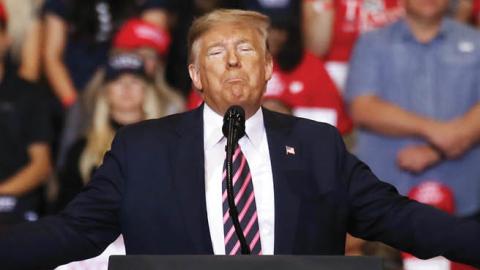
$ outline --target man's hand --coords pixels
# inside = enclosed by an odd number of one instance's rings
[[[433,122],[425,129],[427,130],[426,137],[429,142],[440,150],[446,157],[450,159],[454,159],[459,157],[465,153],[472,145],[473,141],[466,129],[462,120],[459,119],[448,122]]]
[[[415,145],[413,146],[408,146],[400,150],[397,155],[397,164],[401,169],[417,174],[422,172],[428,168],[436,164],[441,161],[441,154],[429,145]]]

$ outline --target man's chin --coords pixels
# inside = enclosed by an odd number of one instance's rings
[[[241,95],[235,96],[236,95],[232,95],[228,98],[227,103],[227,104],[232,105],[237,105],[248,104],[248,102],[245,96]]]

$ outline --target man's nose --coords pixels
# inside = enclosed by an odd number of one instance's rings
[[[227,57],[227,63],[229,67],[236,67],[240,65],[240,60],[238,56],[236,51],[234,50],[228,50]]]

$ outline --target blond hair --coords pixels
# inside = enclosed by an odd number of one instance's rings
[[[158,64],[153,77],[156,92],[157,92],[161,100],[165,101],[165,105],[162,114],[165,115],[179,112],[184,111],[185,107],[185,102],[184,98],[179,95],[177,90],[170,86],[166,80],[165,75],[165,68],[163,64]]]
[[[42,0],[2,0],[3,4],[4,4],[8,14],[8,22],[7,27],[9,35],[12,39],[12,43],[10,48],[15,60],[19,62],[21,51],[24,46],[24,42],[27,38],[28,31],[37,20],[39,20],[39,15],[40,9],[44,1]]]
[[[192,63],[197,52],[197,42],[201,36],[216,26],[225,24],[246,25],[247,27],[251,27],[257,30],[264,41],[265,49],[268,50],[267,42],[268,30],[270,23],[269,17],[258,12],[252,11],[233,9],[217,9],[194,20],[188,34],[188,44],[189,62]]]
[[[104,154],[109,150],[115,134],[115,131],[110,123],[110,108],[106,98],[105,79],[105,71],[99,69],[87,86],[85,96],[86,112],[90,120],[86,136],[87,142],[84,150],[81,155],[79,163],[79,169],[84,183],[88,182],[90,178],[92,169],[101,165]],[[178,111],[178,104],[177,96],[168,89],[159,90],[152,82],[145,80],[145,94],[143,107],[144,119],[149,119],[158,118]]]

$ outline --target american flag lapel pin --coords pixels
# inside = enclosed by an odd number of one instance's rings
[[[295,155],[295,148],[290,146],[285,146],[286,151],[286,155]]]

